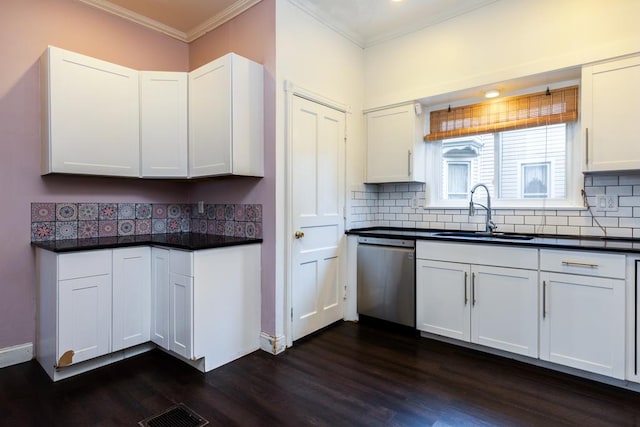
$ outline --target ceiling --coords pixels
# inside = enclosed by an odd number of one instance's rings
[[[289,1],[353,42],[363,48],[427,27],[487,5],[498,0],[404,0],[400,2],[393,2],[389,0],[289,0]],[[83,2],[166,34],[183,41],[190,42],[245,11],[262,0],[79,0]]]

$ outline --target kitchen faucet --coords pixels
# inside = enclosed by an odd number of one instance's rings
[[[490,193],[488,187],[484,184],[478,182],[470,191],[469,216],[473,216],[475,213],[475,206],[473,200],[475,190],[479,187],[483,187],[487,194],[487,207],[479,203],[475,203],[482,207],[486,210],[486,222],[485,233],[490,234],[497,228],[496,224],[492,221],[491,204],[491,200]]]

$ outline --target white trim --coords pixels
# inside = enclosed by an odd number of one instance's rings
[[[288,80],[284,80],[284,89],[286,94],[286,98],[290,106],[291,96],[297,96],[333,109],[342,112],[350,114],[352,110],[350,106],[334,100],[302,87],[294,84]]]
[[[261,1],[262,0],[238,0],[228,7],[208,20],[185,33],[172,27],[112,3],[107,0],[79,0],[79,1],[107,12],[164,34],[184,42],[189,43],[220,26],[239,15]]]
[[[264,332],[260,332],[260,349],[274,355],[284,352],[286,348],[285,337],[284,335],[277,336],[273,336],[268,334]]]
[[[29,361],[33,358],[33,343],[27,343],[19,345],[13,346],[0,349],[0,368],[2,368]]]

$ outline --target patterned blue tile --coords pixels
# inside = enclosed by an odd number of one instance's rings
[[[167,218],[173,218],[173,219],[182,217],[181,216],[181,209],[180,205],[176,204],[169,204],[167,208]]]
[[[78,221],[56,221],[56,228],[55,232],[56,240],[74,239],[78,238]]]
[[[224,210],[224,219],[228,221],[233,221],[235,218],[235,205],[225,205]]]
[[[135,219],[135,215],[136,213],[135,208],[135,204],[133,203],[119,203],[118,206],[118,219],[121,220]]]
[[[140,204],[136,204],[136,219],[151,219],[152,217],[152,205],[148,203],[138,203]]]
[[[166,219],[167,217],[167,204],[153,204],[152,207],[153,207],[152,212],[152,218],[155,219]]]
[[[80,203],[78,206],[78,220],[85,221],[99,220],[99,203]]]
[[[77,220],[77,204],[73,203],[57,203],[56,206],[56,221],[73,221]]]
[[[235,232],[235,222],[233,221],[225,221],[224,224],[224,233],[222,233],[226,236],[234,236]]]
[[[247,222],[245,226],[245,236],[248,238],[255,238],[256,236],[256,228],[255,223],[251,222]]]
[[[169,218],[167,221],[167,233],[179,233],[181,230],[181,220],[176,218]]]
[[[155,218],[157,219],[152,219],[152,234],[163,234],[167,232],[167,220],[163,218]]]
[[[118,223],[118,236],[125,236],[134,235],[135,233],[135,220],[131,219],[126,219],[124,220],[119,220]]]
[[[215,220],[216,218],[216,205],[210,204],[205,205],[206,219],[211,220]]]
[[[111,220],[106,221],[99,221],[99,237],[110,237],[118,235],[118,226],[117,221]]]
[[[234,236],[237,237],[246,237],[246,230],[245,232],[246,223],[244,222],[235,222],[235,229]]]

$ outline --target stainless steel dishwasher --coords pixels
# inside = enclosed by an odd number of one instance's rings
[[[415,240],[396,238],[377,238],[360,236],[358,240],[357,257],[357,310],[359,314],[415,328]]]

